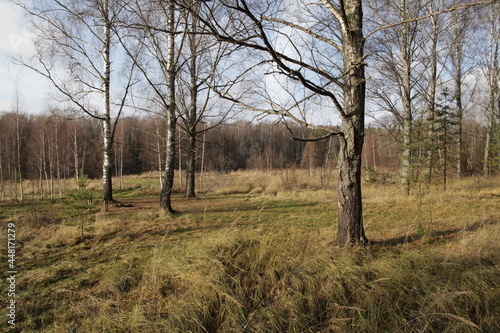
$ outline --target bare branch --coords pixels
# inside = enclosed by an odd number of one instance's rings
[[[433,12],[427,15],[422,16],[417,18],[413,18],[405,20],[400,21],[392,24],[388,24],[380,27],[367,34],[364,39],[367,39],[376,33],[382,30],[401,25],[408,23],[415,22],[426,19],[432,17],[462,9],[467,9],[474,6],[492,4],[498,2],[498,0],[488,0],[486,1],[479,1],[471,3],[457,5],[437,12]]]
[[[311,30],[303,27],[299,25],[288,21],[282,20],[267,16],[262,16],[263,19],[285,25],[301,31],[309,35],[314,38],[326,43],[335,48],[340,52],[342,51],[342,48],[331,40],[314,32]]]

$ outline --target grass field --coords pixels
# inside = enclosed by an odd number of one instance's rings
[[[16,232],[16,324],[12,327],[3,314],[0,329],[6,332],[500,332],[500,178],[472,178],[452,181],[446,192],[441,192],[438,185],[415,190],[416,195],[402,198],[395,182],[372,182],[364,185],[364,223],[371,245],[361,248],[339,249],[334,246],[336,218],[335,188],[331,173],[323,171],[282,170],[273,172],[241,172],[205,175],[197,199],[185,199],[179,192],[172,203],[179,214],[166,216],[158,211],[158,179],[155,173],[125,178],[122,189],[116,192],[115,199],[124,205],[102,212],[98,203],[78,205],[78,199],[55,201],[0,202],[1,238],[3,271],[7,271],[7,226],[14,223]],[[7,314],[9,282],[4,278],[1,282],[3,313]],[[87,187],[96,191],[99,186],[96,180]]]

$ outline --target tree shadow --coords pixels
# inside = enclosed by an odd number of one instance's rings
[[[440,231],[435,231],[415,233],[395,238],[384,240],[375,241],[371,241],[372,244],[377,245],[384,245],[395,246],[413,243],[425,237],[429,238],[428,239],[429,243],[431,243],[445,239],[449,240],[452,236],[464,231],[470,232],[475,231],[485,226],[498,224],[499,221],[492,219],[484,220],[478,221],[464,228],[457,228],[448,230]]]

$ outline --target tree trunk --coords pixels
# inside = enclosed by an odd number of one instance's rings
[[[111,129],[110,102],[110,86],[111,66],[110,53],[111,25],[108,12],[109,8],[108,0],[105,0],[103,4],[104,37],[104,47],[102,56],[104,68],[103,89],[103,117],[102,121],[103,139],[103,190],[103,200],[106,202],[113,201],[112,188],[112,149],[113,141]]]
[[[488,122],[484,152],[483,176],[490,176],[493,168],[492,159],[496,156],[492,156],[492,145],[494,145],[495,134],[500,116],[500,110],[496,109],[500,107],[500,87],[498,70],[499,72],[499,29],[497,21],[500,20],[496,11],[490,11],[490,36],[488,74],[489,95],[488,116]]]
[[[344,109],[342,123],[342,134],[340,138],[340,151],[338,159],[338,176],[337,180],[338,202],[338,227],[336,243],[339,247],[354,244],[364,244],[368,242],[364,232],[362,208],[361,183],[361,159],[364,134],[365,93],[364,54],[364,39],[362,31],[362,0],[344,2],[344,7],[347,24],[342,31],[343,46],[344,71],[347,75],[344,90]]]
[[[186,153],[186,197],[196,197],[195,188],[196,158],[196,142],[198,118],[198,65],[198,45],[200,36],[195,33],[198,31],[198,21],[196,15],[191,15],[190,30],[191,34],[188,35],[190,55],[189,67],[190,85],[189,89],[190,95],[190,99],[189,110],[187,110],[186,118],[187,120],[186,126],[188,134],[188,141]],[[199,13],[199,6],[197,5],[194,12]]]
[[[175,63],[174,44],[175,32],[174,34],[175,7],[174,2],[170,0],[168,7],[168,17],[167,28],[169,32],[167,40],[167,68],[166,72],[167,94],[167,108],[166,112],[167,124],[166,164],[165,169],[165,175],[160,196],[160,205],[161,209],[168,213],[174,213],[171,203],[171,197],[174,183],[175,161],[175,136],[176,126],[175,103]]]
[[[79,177],[80,173],[79,168],[78,149],[78,140],[77,136],[78,124],[75,120],[74,140],[73,145],[74,152],[73,156],[74,162],[75,182],[76,189],[78,190],[80,189],[79,185],[80,181]]]
[[[192,198],[196,197],[195,188],[196,159],[196,134],[191,132],[189,135],[187,144],[186,155],[186,197],[190,197]]]
[[[178,156],[178,182],[179,190],[182,190],[183,185],[182,172],[182,141],[181,132],[179,129],[178,134],[177,148]]]
[[[206,139],[206,124],[204,123],[203,141],[202,144],[201,162],[200,169],[200,185],[203,191],[204,172],[205,162],[205,157]]]
[[[160,206],[165,212],[170,213],[174,213],[171,203],[171,197],[173,189],[174,184],[175,166],[175,134],[176,124],[175,113],[172,117],[170,114],[172,112],[168,109],[167,122],[167,137],[166,156],[165,175],[162,187],[160,198]]]
[[[104,150],[103,155],[103,201],[113,201],[112,188],[112,165],[111,161],[112,155],[112,144],[110,124],[110,120],[109,118],[103,121],[103,125]]]
[[[412,155],[412,137],[413,133],[412,128],[413,118],[411,100],[411,62],[412,58],[411,45],[411,39],[409,26],[405,23],[402,27],[402,34],[401,39],[402,43],[401,47],[403,74],[402,100],[403,104],[403,143],[401,185],[402,193],[407,196],[410,194],[410,190],[412,177],[412,165],[411,161]],[[406,0],[401,0],[401,19],[403,20],[407,19],[407,15]]]
[[[19,116],[20,118],[19,101],[19,94],[16,90],[16,131],[17,153],[17,169],[19,185],[19,190],[20,196],[17,198],[21,203],[24,199],[23,178],[22,173],[22,161],[21,156],[22,156],[21,152],[22,146],[21,148],[22,141],[21,143],[20,123]],[[17,176],[16,179],[17,182]]]
[[[428,135],[427,140],[428,145],[426,148],[425,182],[429,184],[432,180],[432,176],[434,164],[434,154],[436,142],[435,137],[436,107],[437,75],[437,66],[438,56],[437,51],[438,37],[439,39],[438,32],[437,21],[438,17],[431,16],[430,19],[432,27],[432,36],[431,43],[432,45],[430,57],[430,67],[431,71],[429,80],[430,80],[428,103],[428,116],[427,120],[428,126]],[[434,11],[431,6],[430,12]]]
[[[47,138],[46,126],[44,125],[41,139],[42,141],[42,162],[43,172],[45,179],[46,187],[50,195],[50,190],[48,173],[47,168],[47,150],[46,146]]]
[[[154,121],[155,125],[155,130],[157,147],[157,151],[158,171],[160,188],[162,187],[163,179],[162,158],[162,138],[160,132],[160,127],[159,122],[156,120]]]
[[[463,162],[463,115],[462,92],[462,65],[461,67],[462,59],[462,42],[457,41],[457,45],[455,45],[455,57],[454,61],[455,71],[455,99],[457,119],[457,134],[456,141],[457,145],[456,156],[456,166],[457,178],[462,178],[463,170],[462,166]]]
[[[55,140],[54,144],[56,151],[56,167],[57,181],[58,187],[59,199],[62,199],[62,192],[61,175],[60,164],[61,166],[60,159],[60,153],[59,148],[60,148],[58,144],[59,142],[59,121],[57,121],[55,127]]]
[[[368,241],[364,232],[362,209],[361,180],[361,151],[363,143],[362,129],[356,125],[343,122],[343,127],[344,135],[340,141],[340,150],[337,169],[338,169],[337,183],[338,201],[338,224],[336,244],[339,246],[343,246],[355,244],[364,244]]]

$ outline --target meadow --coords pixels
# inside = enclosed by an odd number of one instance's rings
[[[334,176],[330,171],[287,169],[270,172],[248,171],[205,174],[202,181],[198,180],[198,199],[187,199],[179,192],[175,194],[173,204],[178,213],[169,217],[159,211],[159,183],[157,174],[145,174],[114,181],[116,204],[104,212],[98,200],[91,201],[75,195],[52,201],[32,198],[20,203],[13,201],[0,202],[2,269],[7,271],[7,225],[14,224],[16,232],[16,322],[11,326],[3,314],[0,330],[9,332],[500,332],[500,178],[473,177],[460,180],[450,180],[446,192],[437,184],[415,188],[409,197],[401,196],[396,177],[389,174],[366,175],[363,187],[365,231],[371,243],[366,247],[338,248],[334,246],[336,227],[336,200]],[[88,181],[87,190],[98,197],[99,181]],[[10,285],[2,278],[0,288],[5,296]],[[6,313],[7,301],[2,301],[2,311]]]

